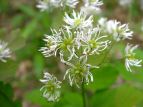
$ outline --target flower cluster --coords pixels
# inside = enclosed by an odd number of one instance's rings
[[[132,39],[133,35],[133,31],[132,31],[129,29],[127,24],[122,24],[119,22],[115,20],[109,20],[108,22],[106,18],[100,18],[98,22],[99,24],[102,28],[102,33],[109,34],[107,35],[112,35],[113,39],[118,42],[119,41],[127,39]],[[137,48],[137,45],[135,46],[127,44],[127,45],[125,49],[126,56],[125,63],[126,69],[131,72],[132,72],[130,65],[131,66],[141,67],[141,64],[139,64],[143,61],[141,60],[135,59],[134,57],[135,53],[133,53],[133,50]]]
[[[43,47],[39,50],[45,55],[45,57],[53,56],[52,55],[56,56],[57,54],[57,52],[60,56],[61,62],[62,62],[71,67],[66,72],[65,77],[65,79],[67,75],[69,77],[70,85],[72,85],[75,83],[78,87],[82,82],[83,80],[88,84],[90,80],[93,81],[92,77],[93,79],[91,72],[89,71],[93,66],[89,63],[87,63],[88,59],[91,55],[98,55],[108,48],[108,46],[111,42],[112,41],[108,40],[108,35],[102,35],[101,30],[102,32],[102,30],[98,24],[96,27],[93,27],[93,16],[87,16],[82,12],[76,13],[74,10],[71,16],[66,13],[64,18],[65,24],[62,28],[57,31],[56,30],[52,30],[52,35],[45,35],[45,37],[44,41],[46,42],[45,47]],[[87,60],[83,62],[80,60],[82,59],[84,58]],[[98,68],[95,64],[94,67],[94,68]],[[92,79],[89,79],[89,78],[90,77]]]
[[[52,34],[50,35],[45,35],[44,42],[45,42],[45,46],[40,49],[39,51],[41,51],[45,57],[55,56],[59,56],[60,57],[60,61],[65,64],[69,67],[65,73],[64,78],[69,80],[69,84],[71,85],[75,85],[79,88],[82,83],[88,84],[89,82],[93,82],[93,76],[91,72],[91,68],[99,68],[100,63],[97,65],[90,62],[89,60],[91,56],[98,56],[107,52],[108,51],[104,51],[109,49],[110,52],[111,47],[115,42],[120,43],[119,41],[121,41],[127,39],[132,39],[133,33],[130,29],[129,30],[128,24],[120,24],[122,23],[116,20],[107,20],[107,18],[101,18],[97,21],[96,25],[93,24],[94,20],[93,16],[94,12],[92,11],[96,11],[100,10],[100,6],[104,3],[98,0],[83,0],[83,6],[81,6],[80,11],[76,13],[75,9],[71,14],[65,12],[64,20],[63,18],[65,24],[59,29],[57,30],[53,29],[51,30]],[[59,97],[59,93],[58,91],[54,91],[49,89],[49,85],[54,84],[54,90],[60,88],[59,83],[56,78],[48,74],[46,72],[44,78],[46,79],[41,81],[46,85],[42,87],[42,90],[45,89],[43,96],[47,98],[48,98],[49,101],[53,101]],[[125,63],[126,68],[128,71],[132,71],[131,68],[133,66],[138,67],[142,66],[141,65],[142,60],[136,59],[134,55],[136,54],[132,51],[137,48],[137,46],[133,46],[128,44],[125,50],[125,58],[126,56]],[[52,5],[56,7],[67,5],[67,1],[70,7],[74,7],[79,1],[75,0],[68,1],[68,0],[48,0],[46,6],[47,6],[44,10],[48,8]],[[64,1],[65,5],[60,1]],[[51,3],[56,2],[55,5]],[[86,13],[91,13],[89,14]]]
[[[37,6],[37,8],[41,9],[41,11],[50,10],[53,8],[63,7],[68,6],[72,8],[76,8],[74,7],[78,4],[78,0],[39,0],[39,2]]]
[[[6,43],[2,41],[0,41],[0,59],[2,62],[6,62],[6,59],[11,57],[11,53],[9,48],[7,48],[7,43]]]
[[[44,75],[44,79],[39,80],[45,85],[39,90],[43,91],[43,97],[44,97],[49,101],[58,101],[60,96],[60,91],[58,90],[62,87],[60,86],[61,82],[57,80],[57,78],[47,72],[45,72]]]
[[[80,1],[81,0],[39,0],[37,7],[38,8],[42,10],[40,11],[50,10],[54,8],[62,7],[66,7],[67,6],[71,8],[75,8]],[[83,6],[81,8],[82,11],[87,14],[91,14],[100,12],[100,7],[103,3],[102,1],[96,0],[82,0],[83,4]]]

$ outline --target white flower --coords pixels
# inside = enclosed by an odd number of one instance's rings
[[[89,71],[91,67],[92,68],[98,68],[97,66],[93,66],[89,64],[87,64],[87,56],[85,55],[83,56],[81,56],[77,62],[76,65],[71,65],[71,69],[70,67],[66,72],[64,76],[64,80],[67,76],[68,77],[70,85],[72,86],[74,83],[77,87],[81,87],[79,86],[83,83],[81,82],[85,82],[87,85],[89,82],[93,82],[93,76],[91,72]]]
[[[80,29],[92,27],[93,17],[94,16],[87,17],[87,16],[83,14],[83,12],[76,13],[74,10],[71,17],[66,13],[65,14],[64,20],[68,26],[72,29],[73,28]]]
[[[6,59],[11,57],[11,53],[9,48],[7,48],[7,43],[4,42],[0,40],[0,60],[4,62],[6,62]]]
[[[72,8],[76,8],[74,7],[78,4],[78,0],[39,0],[37,7],[38,8],[42,10],[40,11],[50,10],[54,8],[63,7],[67,6]]]
[[[126,39],[132,39],[133,33],[130,29],[129,29],[127,24],[122,24],[119,22],[115,20],[109,20],[108,22],[106,18],[101,18],[98,22],[100,26],[101,26],[103,31],[108,34],[113,36],[114,40],[118,41]]]
[[[42,52],[45,57],[49,57],[55,55],[56,56],[58,48],[57,48],[59,44],[58,43],[58,39],[61,35],[61,33],[56,31],[57,30],[52,30],[52,35],[45,35],[45,39],[42,39],[46,42],[45,47],[41,47],[40,51]]]
[[[119,4],[124,7],[126,7],[130,5],[131,5],[132,1],[133,0],[119,0]]]
[[[126,49],[125,47],[125,52],[126,56],[125,63],[126,69],[131,72],[132,72],[131,66],[132,68],[133,66],[136,67],[140,67],[143,65],[139,64],[143,61],[135,58],[135,53],[133,51],[139,46],[137,45],[133,46],[132,44],[127,44]]]
[[[39,80],[45,85],[39,90],[42,91],[43,91],[43,97],[44,97],[49,101],[54,101],[52,102],[57,101],[58,101],[60,96],[60,91],[58,90],[62,87],[60,86],[61,82],[57,80],[57,78],[47,72],[45,72],[44,75],[44,79]]]
[[[97,27],[93,29],[89,29],[86,33],[84,31],[81,38],[80,36],[81,40],[79,41],[82,41],[82,45],[84,50],[83,49],[83,54],[90,55],[96,54],[100,54],[100,52],[104,51],[108,46],[110,43],[109,39],[108,41],[107,38],[109,36],[105,36],[101,35],[100,31],[101,32],[99,27]]]
[[[102,27],[105,27],[106,29],[107,23],[107,18],[103,17],[102,17],[98,20],[98,24]]]
[[[98,0],[83,0],[84,4],[85,5],[81,7],[81,9],[84,13],[89,14],[99,13],[101,10],[100,11],[100,6],[103,5],[103,2]]]
[[[61,2],[62,6],[67,6],[72,8],[76,8],[75,7],[78,3],[80,1],[76,0],[62,0],[62,4]]]
[[[61,0],[39,0],[37,7],[37,8],[41,9],[41,11],[49,10],[50,9],[54,7],[56,8],[60,6]]]
[[[113,38],[117,41],[123,40],[126,39],[132,39],[133,33],[134,32],[129,30],[131,29],[129,29],[127,24],[122,24],[119,22],[115,20],[113,21],[108,21],[107,23],[108,29],[107,30],[111,33],[113,33]]]
[[[46,43],[45,47],[42,47],[40,50],[43,54],[45,57],[49,57],[55,55],[56,57],[58,51],[60,55],[64,56],[64,53],[68,53],[68,59],[65,59],[69,61],[75,56],[76,57],[77,57],[75,53],[75,43],[74,43],[75,41],[73,35],[73,33],[67,28],[65,29],[61,29],[57,32],[56,30],[52,30],[52,35],[46,35],[46,38],[44,40]]]
[[[82,0],[84,1],[84,5],[87,6],[91,6],[95,8],[95,9],[99,9],[102,4],[103,6],[103,2],[98,0]]]

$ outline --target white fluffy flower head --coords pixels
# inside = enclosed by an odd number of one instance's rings
[[[7,48],[7,43],[4,42],[0,40],[0,59],[2,62],[6,62],[6,59],[11,57],[11,52],[9,48]]]
[[[133,46],[132,44],[127,44],[125,51],[126,55],[125,64],[127,70],[131,72],[132,72],[131,66],[132,68],[133,66],[136,67],[141,67],[142,66],[141,63],[143,61],[135,58],[135,53],[133,51],[139,46],[137,45]]]
[[[84,31],[81,38],[83,49],[84,49],[83,54],[87,55],[91,55],[100,54],[100,52],[104,51],[108,46],[110,43],[110,41],[106,38],[109,37],[105,35],[101,35],[101,32],[99,27],[97,27],[93,29],[89,29],[85,34]]]
[[[81,9],[84,13],[89,14],[99,13],[101,11],[100,6],[103,5],[103,2],[98,0],[83,0],[84,4],[85,5],[81,7]]]
[[[65,80],[66,76],[69,80],[71,87],[74,83],[77,87],[81,87],[80,86],[82,83],[83,82],[87,84],[90,82],[93,82],[93,76],[91,72],[90,73],[90,68],[99,68],[96,66],[92,66],[89,64],[87,64],[87,56],[85,55],[83,56],[81,56],[75,65],[71,65],[71,69],[70,67],[66,72],[65,76],[64,77]]]
[[[59,31],[53,30],[52,31],[52,35],[48,35],[44,36],[47,37],[43,40],[46,42],[45,47],[43,47],[39,50],[44,54],[45,57],[49,57],[54,55],[56,56],[58,51],[58,54],[59,52],[61,58],[65,55],[62,55],[66,52],[68,52],[69,56],[68,54],[68,59],[66,60],[70,61],[72,58],[72,57],[76,56],[75,51],[75,40],[73,36],[73,34],[68,28],[62,29],[62,27]]]
[[[45,85],[43,86],[42,87],[40,90],[43,91],[43,97],[44,97],[49,101],[54,101],[52,102],[57,101],[58,101],[60,96],[60,92],[59,89],[61,88],[60,83],[61,85],[61,82],[57,80],[57,78],[47,72],[45,72],[44,75],[44,79],[39,80]]]
[[[77,13],[74,11],[73,10],[71,18],[66,12],[65,14],[64,21],[66,22],[67,26],[68,26],[72,29],[73,28],[78,29],[82,29],[92,27],[93,17],[94,16],[90,16],[88,17],[82,12]]]
[[[108,22],[106,18],[101,18],[98,22],[101,27],[102,27],[104,32],[110,35],[112,35],[114,40],[118,41],[126,39],[132,39],[133,33],[134,32],[130,30],[128,26],[128,24],[121,24],[121,22],[114,20],[109,20]]]

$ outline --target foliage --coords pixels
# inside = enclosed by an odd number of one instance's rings
[[[14,101],[13,98],[14,94],[12,88],[9,84],[4,84],[4,83],[0,81],[0,103],[1,107],[21,107],[21,103],[17,100],[18,101]]]
[[[60,29],[59,28],[63,22],[64,11],[61,9],[53,9],[53,12],[41,12],[35,7],[36,1],[24,0],[0,0],[0,39],[8,42],[8,46],[12,52],[12,58],[5,63],[0,62],[0,81],[5,81],[0,83],[0,107],[21,107],[21,103],[19,102],[26,103],[26,107],[75,107],[77,106],[82,107],[81,90],[77,88],[71,87],[67,85],[65,80],[62,86],[61,99],[58,103],[50,103],[42,97],[42,93],[39,91],[42,84],[38,80],[42,78],[43,70],[47,69],[51,73],[55,75],[61,82],[65,70],[66,70],[64,65],[60,63],[58,58],[53,57],[45,59],[42,54],[38,51],[44,44],[42,40],[44,38],[43,33],[51,34],[50,28]],[[87,86],[86,87],[86,93],[89,105],[89,107],[143,107],[143,68],[137,69],[131,73],[126,70],[124,66],[124,61],[120,60],[120,55],[119,48],[124,53],[123,47],[127,41],[121,43],[117,48],[113,47],[114,54],[112,51],[109,53],[111,57],[107,56],[110,60],[105,59],[106,64],[101,66],[101,69],[92,70],[94,81]],[[140,45],[139,49],[138,49],[136,54],[138,58],[143,59],[143,31],[141,30],[143,14],[143,10],[141,10],[140,4],[140,0],[134,0],[130,7],[123,7],[118,4],[118,0],[103,0],[104,4],[105,4],[102,8],[103,12],[102,16],[108,17],[108,19],[117,19],[124,23],[128,22],[134,32],[134,38],[131,43]],[[96,59],[99,63],[105,55],[103,53],[100,58],[98,57],[91,57],[89,61],[94,63]],[[93,20],[97,20],[99,16],[95,16]],[[14,93],[20,93],[17,95],[14,98]],[[14,99],[16,98],[21,100],[20,102]],[[68,11],[70,10],[64,8]],[[25,107],[25,104],[22,105]]]

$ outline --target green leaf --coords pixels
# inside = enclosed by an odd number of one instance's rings
[[[43,99],[42,92],[39,90],[41,89],[33,89],[33,90],[26,93],[25,96],[25,100],[26,100],[34,104],[37,104],[41,106],[42,107],[53,107],[53,104],[55,103],[49,103],[44,97]]]
[[[62,99],[60,100],[64,103],[63,106],[66,107],[76,107],[78,104],[78,107],[82,107],[82,98],[80,94],[79,93],[71,92],[64,92],[64,96],[60,98]],[[60,106],[56,106],[54,107],[58,107]]]
[[[20,27],[21,23],[22,24],[25,17],[23,14],[18,14],[20,15],[17,15],[11,19],[11,24],[12,24],[14,28],[16,28]]]
[[[0,106],[3,107],[21,107],[21,103],[18,101],[14,101],[13,98],[13,92],[12,88],[9,84],[5,84],[2,82],[0,82]]]
[[[114,64],[116,65],[115,68],[116,66],[116,70],[117,68],[119,72],[123,79],[127,80],[131,82],[135,82],[143,84],[143,72],[142,71],[138,71],[140,68],[138,68],[134,69],[134,72],[130,72],[126,70],[125,65],[119,62]],[[141,68],[141,69],[142,69],[143,68]]]
[[[44,64],[44,59],[42,55],[43,54],[37,53],[34,57],[34,65],[33,63],[34,67],[34,71],[37,77],[37,78],[41,78],[42,73],[44,68],[45,62]]]
[[[34,20],[33,20],[27,24],[23,31],[24,32],[20,35],[25,38],[26,38],[30,36],[33,36],[33,31],[37,31],[35,30],[37,27],[37,19],[36,19]]]
[[[139,102],[143,101],[143,95],[142,97],[143,92],[140,90],[136,88],[132,87],[128,85],[123,85],[123,86],[118,88],[116,92],[115,99],[115,101],[116,107],[131,107],[136,106]]]
[[[25,15],[35,17],[36,14],[37,16],[36,10],[35,12],[34,8],[31,7],[33,6],[27,5],[20,5],[19,8]]]
[[[112,66],[111,65],[107,65],[107,66],[102,67],[98,69],[96,69],[93,71],[92,72],[92,73],[94,77],[94,82],[89,84],[88,88],[89,86],[89,88],[98,90],[103,89],[110,87],[113,83],[115,83],[116,80],[118,75],[118,71]]]
[[[142,97],[143,92],[140,90],[129,85],[126,84],[119,87],[116,87],[116,88],[103,91],[95,93],[95,94],[92,99],[91,102],[92,106],[90,107],[96,107],[94,106],[99,107],[134,107],[134,106],[136,107],[136,105],[141,104],[142,100],[143,102],[143,95]]]
[[[0,13],[5,13],[9,11],[9,2],[4,0],[0,0]]]
[[[63,95],[61,95],[61,97],[59,101],[57,102],[48,102],[44,97],[43,99],[42,93],[39,89],[35,89],[31,91],[30,91],[25,94],[25,100],[26,100],[34,104],[40,105],[42,107],[59,107],[60,104],[60,107],[76,107],[78,104],[78,107],[82,107],[82,99],[80,94],[74,92],[64,91]]]
[[[96,107],[94,106],[99,107],[115,107],[114,101],[113,101],[115,97],[115,94],[116,90],[112,90],[114,89],[110,90],[107,90],[95,93],[95,94],[92,98],[91,103],[90,101],[91,107]]]

